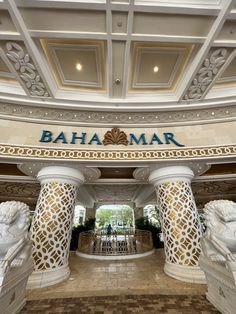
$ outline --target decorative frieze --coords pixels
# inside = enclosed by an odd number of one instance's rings
[[[0,145],[0,157],[9,157],[29,159],[59,160],[131,160],[179,160],[196,159],[201,158],[201,159],[225,157],[235,156],[236,152],[236,145],[235,145],[204,147],[191,148],[171,149],[147,150],[96,150],[83,150],[59,148],[58,149],[52,148],[43,148],[31,146],[7,145]]]
[[[133,124],[144,125],[157,124],[160,126],[175,125],[184,123],[186,125],[195,123],[206,123],[217,120],[224,121],[236,119],[236,107],[235,105],[224,107],[203,109],[162,111],[157,111],[153,113],[147,112],[133,112],[125,113],[127,112],[90,111],[67,109],[57,109],[41,107],[20,105],[5,103],[0,103],[0,115],[4,118],[10,116],[12,119],[26,121],[32,120],[49,121],[53,121],[53,123],[60,124],[63,122],[67,124],[75,124],[80,123],[92,125],[114,125],[114,120],[116,124],[135,125]]]

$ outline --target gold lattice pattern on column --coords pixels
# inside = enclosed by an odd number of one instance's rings
[[[197,214],[197,211],[190,184],[186,182],[177,181],[179,182],[171,182],[160,184],[157,189],[157,196],[161,211],[162,225],[164,237],[165,250],[167,261],[177,264],[188,266],[194,266],[198,265],[198,261],[201,250],[200,249],[200,231]]]
[[[31,230],[33,245],[33,257],[35,266],[35,270],[44,270],[57,268],[67,264],[69,251],[69,246],[73,216],[74,203],[76,198],[77,187],[67,183],[50,182],[43,185],[41,189]]]

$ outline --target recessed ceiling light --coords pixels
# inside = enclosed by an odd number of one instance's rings
[[[82,65],[79,63],[76,64],[76,69],[79,71],[83,70],[82,69]]]
[[[156,65],[153,69],[153,70],[156,74],[159,70],[159,67],[157,66]]]

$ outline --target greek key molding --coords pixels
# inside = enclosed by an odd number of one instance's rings
[[[6,45],[7,52],[6,55],[13,65],[18,74],[21,79],[22,84],[25,86],[31,96],[38,97],[50,97],[48,92],[40,76],[29,55],[18,43],[12,42],[8,42]]]
[[[219,48],[215,50],[210,52],[209,56],[203,62],[201,67],[198,71],[191,84],[183,98],[185,100],[194,100],[201,99],[205,93],[212,82],[213,82],[217,75],[219,71],[222,67],[226,61],[228,54],[227,49],[223,48]]]
[[[236,156],[236,145],[206,147],[188,148],[177,149],[141,150],[82,150],[58,148],[59,149],[51,148],[46,148],[30,146],[10,145],[1,144],[0,147],[0,158],[12,157],[17,158],[47,160],[81,160],[91,161],[115,160],[119,161],[122,160],[126,161],[131,160],[146,160],[144,161],[153,160],[179,160],[213,158]]]
[[[0,116],[14,120],[26,121],[37,120],[41,122],[45,120],[45,123],[52,122],[60,125],[62,122],[71,125],[81,123],[91,125],[95,125],[114,126],[114,122],[117,125],[147,125],[154,124],[160,126],[176,125],[180,124],[191,125],[194,123],[206,123],[218,121],[231,121],[236,119],[236,105],[214,108],[172,111],[140,112],[112,112],[105,111],[101,112],[97,111],[89,111],[68,109],[50,108],[4,103],[0,103]]]

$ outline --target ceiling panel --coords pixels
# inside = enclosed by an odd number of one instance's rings
[[[139,109],[144,111],[147,103],[153,111],[169,102],[177,107],[185,107],[185,103],[187,91],[198,78],[198,72],[203,66],[212,50],[221,47],[231,52],[236,46],[236,24],[235,13],[228,2],[224,3],[216,0],[183,1],[171,0],[167,1],[143,0],[132,1],[127,0],[55,1],[19,1],[2,2],[0,13],[0,41],[10,41],[21,44],[25,49],[25,53],[37,70],[55,106],[62,104],[62,99],[72,104],[76,101],[82,101],[85,108],[96,103],[96,107],[103,110],[106,103],[114,109],[118,106],[129,106],[136,110],[136,103],[142,104]],[[236,93],[231,86],[221,86],[216,90],[211,90],[217,81],[217,75],[212,75],[213,82],[208,84],[207,88],[199,82],[199,87],[207,91],[187,100],[201,101],[209,97],[216,98],[222,89],[226,97],[232,95],[236,97]],[[40,98],[41,94],[28,93],[27,88],[21,78],[21,74],[10,67],[16,78],[24,89],[16,89],[14,82],[2,81],[0,93],[25,95]],[[234,82],[236,63],[234,59],[222,75],[220,83]],[[79,73],[76,67],[78,63],[83,64]],[[42,38],[43,48],[38,44]],[[152,71],[156,66],[159,71]],[[117,103],[119,98],[122,105]]]
[[[31,30],[36,30],[67,31],[90,32],[106,32],[106,17],[105,12],[101,11],[68,9],[60,9],[26,8],[22,8],[21,13],[27,26]]]
[[[11,78],[9,79],[14,80],[14,76],[9,69],[1,57],[0,58],[0,79],[4,79]]]
[[[158,34],[173,35],[196,36],[206,36],[215,18],[208,16],[182,15],[180,13],[178,16],[174,14],[162,14],[146,13],[136,12],[134,15],[133,33],[138,34]]]
[[[112,76],[113,76],[112,81],[113,98],[118,98],[122,97],[123,87],[122,81],[124,68],[125,56],[125,42],[119,41],[113,41],[112,44],[112,57],[113,55],[112,62],[113,67]]]
[[[236,58],[235,56],[229,64],[228,64],[226,68],[220,76],[217,81],[217,83],[224,83],[235,82],[236,80]]]
[[[104,41],[69,41],[63,40],[59,41],[53,40],[41,40],[41,43],[45,52],[54,75],[58,84],[62,88],[75,88],[103,90],[105,89],[105,64]]]
[[[212,164],[210,168],[204,173],[203,172],[202,176],[215,175],[235,174],[236,174],[236,163],[225,163],[223,164]]]
[[[236,21],[232,20],[227,20],[224,24],[222,28],[217,37],[218,40],[236,40]]]
[[[9,13],[7,12],[9,11],[4,10],[0,10],[0,32],[5,31],[12,32],[16,32],[16,27],[15,29],[14,23],[13,23]]]
[[[127,24],[128,14],[125,12],[114,11],[112,15],[112,33],[126,33],[127,31]]]
[[[133,48],[133,63],[131,73],[130,91],[144,90],[153,90],[158,89],[163,90],[163,89],[171,91],[173,90],[183,71],[191,55],[193,49],[193,45],[178,45],[150,43],[134,43]]]
[[[133,179],[133,173],[136,168],[115,168],[106,167],[102,168],[100,168],[98,169],[102,172],[101,173],[100,179]]]
[[[22,172],[18,169],[16,164],[10,164],[4,163],[0,163],[0,175],[18,176],[28,176]]]

